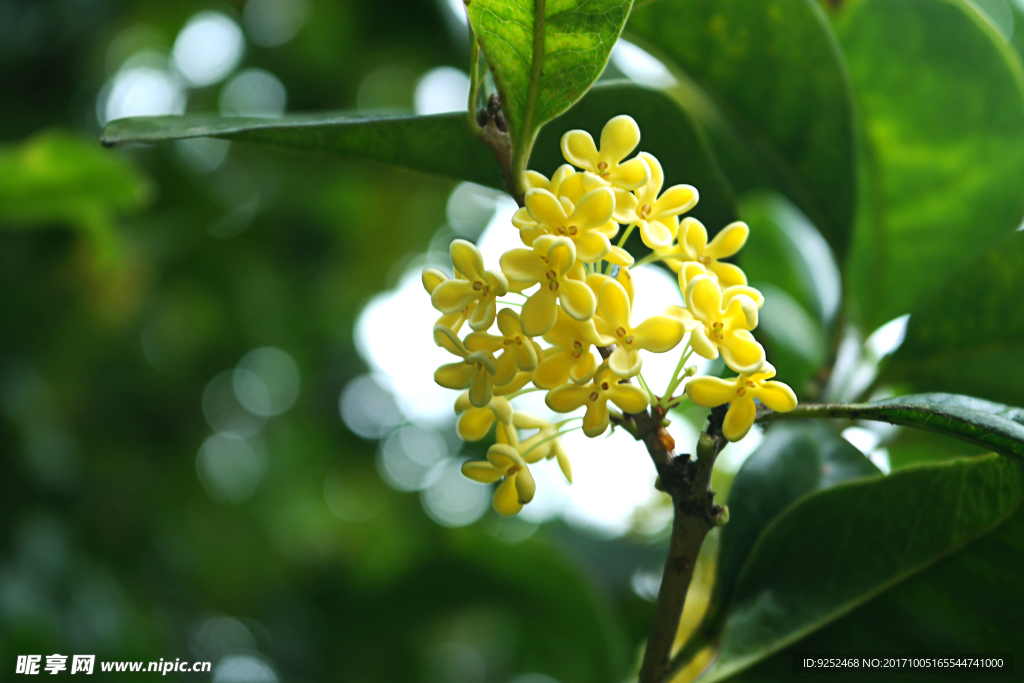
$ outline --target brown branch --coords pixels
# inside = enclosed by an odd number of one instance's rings
[[[712,411],[707,428],[698,441],[695,460],[686,454],[675,455],[675,442],[664,427],[665,410],[654,404],[649,411],[624,415],[619,424],[632,423],[630,433],[644,443],[659,475],[659,488],[672,496],[674,515],[668,555],[656,604],[655,615],[639,677],[639,683],[666,683],[672,666],[670,658],[699,552],[707,533],[716,526],[723,524],[728,514],[725,508],[714,504],[710,481],[715,460],[727,442],[720,432],[726,406]],[[608,347],[598,347],[602,357],[607,359],[611,351]]]
[[[497,93],[492,93],[488,100],[488,107],[477,112],[477,122],[480,127],[480,138],[492,151],[500,167],[506,190],[516,201],[520,207],[524,206],[524,196],[516,191],[516,186],[512,168],[513,151],[506,123],[503,117],[500,100]]]

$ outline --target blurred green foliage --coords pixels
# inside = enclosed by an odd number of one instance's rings
[[[450,213],[453,179],[499,184],[491,153],[467,134],[463,112],[413,118],[416,81],[434,67],[468,68],[467,30],[449,3],[335,3],[318,0],[184,1],[8,0],[0,18],[0,353],[0,668],[25,653],[94,653],[101,659],[248,659],[249,679],[294,681],[613,682],[631,676],[653,612],[645,577],[661,571],[663,521],[657,500],[639,513],[632,534],[609,541],[562,522],[533,523],[488,516],[461,529],[435,523],[416,496],[388,485],[375,465],[378,443],[344,426],[337,411],[343,388],[367,370],[352,337],[355,320],[371,296],[396,284],[412,258],[461,234]],[[633,9],[608,1],[596,18],[571,5],[551,22],[564,62],[533,71],[524,14],[512,30],[470,13],[503,88],[540,76],[536,124],[575,105],[543,129],[530,167],[551,173],[561,132],[629,112],[644,130],[644,147],[662,158],[668,183],[691,182],[702,194],[694,213],[713,233],[740,215],[753,229],[740,263],[768,298],[759,332],[780,375],[807,400],[866,401],[898,393],[952,391],[1008,404],[908,397],[850,416],[900,420],[1018,452],[1021,258],[1018,228],[1024,211],[1024,74],[1019,53],[1024,16],[1009,0],[763,0],[658,0]],[[733,516],[701,570],[718,580],[700,633],[722,647],[708,680],[790,680],[792,651],[1019,650],[1022,473],[1017,462],[932,434],[846,422],[774,426],[745,464],[725,462],[713,484],[729,494]],[[243,55],[219,80],[257,67],[283,85],[289,112],[331,112],[278,119],[215,118],[234,84],[187,86],[187,71],[165,68],[187,20],[212,9],[245,27]],[[236,404],[251,351],[278,348],[298,369],[297,403],[267,412]],[[105,140],[163,143],[105,151],[95,142],[108,115],[145,112],[118,109],[130,70],[173,110],[180,95],[191,118],[123,119],[104,129]],[[626,37],[662,60],[671,77],[657,88],[622,82],[632,67],[615,58],[591,89],[624,20]],[[209,453],[226,442],[248,467],[210,470]],[[905,344],[885,361],[895,344],[882,324],[910,313]],[[248,439],[210,435],[220,420],[241,420]],[[523,8],[490,1],[473,7],[522,15]],[[704,413],[681,410],[674,419],[699,427]],[[575,36],[577,26],[597,27],[590,43]],[[514,131],[522,122],[518,100],[508,108]],[[580,70],[575,90],[564,86],[569,67]],[[508,35],[516,36],[514,55],[500,52]]]

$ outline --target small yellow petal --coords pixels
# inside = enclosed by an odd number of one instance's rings
[[[703,253],[713,259],[723,259],[734,255],[743,247],[749,235],[749,227],[741,221],[737,221],[723,228],[707,246]]]
[[[788,412],[792,410],[796,407],[798,402],[795,394],[791,388],[782,382],[774,381],[768,381],[753,389],[754,397],[761,401],[765,406],[777,412]]]
[[[728,403],[736,397],[737,384],[735,380],[727,380],[715,377],[703,376],[690,380],[685,387],[685,392],[696,405],[707,408],[714,408]]]
[[[601,138],[601,157],[613,163],[618,163],[632,152],[640,142],[640,130],[634,119],[627,115],[619,115],[609,120],[602,129]]]
[[[531,472],[527,466],[523,465],[515,474],[515,485],[518,495],[518,501],[522,504],[528,504],[534,497],[536,490],[536,484]]]
[[[497,468],[489,462],[483,461],[465,461],[461,468],[462,474],[468,478],[478,482],[488,484],[493,483],[501,479],[504,475],[505,470],[502,468]]]
[[[649,318],[633,330],[634,341],[633,346],[655,353],[664,353],[677,346],[686,332],[686,328],[680,318],[663,315],[657,315]]]
[[[607,179],[616,187],[627,190],[634,190],[643,186],[650,180],[650,170],[645,161],[640,158],[634,158],[613,168],[608,174]]]
[[[546,405],[556,412],[563,413],[571,412],[581,407],[587,402],[589,397],[594,391],[593,386],[581,386],[573,384],[565,384],[554,389],[547,393],[545,400]]]
[[[583,431],[586,436],[593,438],[599,436],[605,432],[609,426],[610,420],[609,412],[607,408],[607,401],[603,399],[598,400],[589,404],[583,420]]]
[[[726,364],[734,371],[741,374],[750,374],[758,371],[765,361],[765,353],[763,347],[754,339],[752,334],[746,330],[738,330],[733,333],[725,335],[724,340],[719,342],[718,347]]]
[[[647,393],[638,387],[630,384],[614,384],[607,393],[610,400],[626,413],[636,414],[641,412],[646,409],[649,404],[649,398]]]
[[[571,130],[564,134],[561,140],[561,150],[566,161],[575,166],[592,172],[596,171],[598,152],[593,139],[589,133],[581,130]]]
[[[422,283],[428,294],[432,294],[436,287],[443,282],[449,279],[447,275],[441,271],[435,268],[425,268],[422,274]]]
[[[516,489],[514,477],[506,477],[504,481],[496,488],[492,498],[492,503],[495,510],[502,516],[511,516],[520,512],[523,506],[519,501],[519,495]]]
[[[741,440],[749,431],[754,421],[756,414],[756,407],[750,393],[731,402],[723,423],[722,432],[726,439],[733,442]]]

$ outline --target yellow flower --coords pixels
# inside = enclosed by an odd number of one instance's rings
[[[487,454],[487,461],[467,461],[462,466],[462,472],[466,477],[482,483],[493,483],[503,478],[502,483],[497,487],[493,495],[492,502],[496,511],[503,516],[515,515],[528,503],[533,499],[536,489],[536,483],[526,463],[514,447],[507,444],[496,443],[489,448]]]
[[[750,333],[758,324],[758,310],[756,302],[750,296],[740,293],[725,300],[718,284],[708,275],[698,275],[689,282],[686,293],[687,308],[700,325],[691,331],[690,342],[694,351],[705,358],[714,359],[721,355],[728,366],[738,373],[751,373],[757,371],[765,361],[765,351]]]
[[[565,196],[558,198],[553,194],[543,189],[528,190],[525,197],[526,209],[532,222],[512,221],[519,226],[523,243],[530,247],[537,238],[545,235],[564,236],[572,240],[576,246],[578,260],[589,263],[605,258],[620,265],[632,265],[633,259],[626,251],[612,247],[608,235],[614,235],[618,228],[617,224],[611,220],[615,205],[615,196],[610,187],[599,187],[582,196],[576,205]]]
[[[639,158],[623,161],[636,147],[640,140],[640,129],[630,116],[622,115],[610,119],[602,130],[600,152],[590,134],[581,130],[573,130],[566,133],[561,140],[561,148],[565,159],[576,167],[589,171],[610,182],[613,186],[626,190],[632,190],[642,187],[650,179],[650,170],[644,160]]]
[[[477,302],[473,301],[468,304],[462,309],[449,313],[443,314],[434,323],[447,327],[457,333],[477,306]],[[435,268],[425,268],[422,274],[422,284],[429,295],[443,282],[450,280],[446,274]],[[457,274],[457,279],[466,280],[463,276]]]
[[[469,351],[487,351],[493,353],[501,352],[497,359],[497,370],[494,381],[499,386],[512,382],[518,371],[527,371],[532,372],[543,357],[543,352],[538,344],[523,333],[519,314],[509,309],[502,309],[497,315],[497,324],[502,336],[492,335],[486,332],[473,332],[466,337],[465,344]]]
[[[557,191],[552,192],[559,197],[564,197],[574,204],[578,203],[581,198],[589,192],[602,187],[606,187],[613,190],[615,197],[615,209],[612,215],[612,221],[601,229],[610,239],[618,232],[618,223],[627,223],[626,219],[631,216],[638,202],[632,192],[614,186],[606,180],[588,171],[583,171],[570,176],[566,176]]]
[[[436,343],[455,355],[462,357],[464,361],[442,365],[435,371],[434,378],[436,383],[443,387],[458,390],[469,389],[468,395],[472,406],[483,407],[490,403],[494,390],[494,379],[497,369],[497,364],[492,354],[485,351],[470,352],[451,330],[441,325],[434,325],[434,339]]]
[[[535,429],[539,430],[536,434],[519,443],[517,450],[529,465],[544,459],[555,459],[568,483],[572,484],[572,476],[571,465],[560,439],[557,435],[558,429],[556,425],[540,418],[521,412],[515,412],[512,419],[514,428],[528,430]]]
[[[631,301],[626,291],[617,281],[610,279],[602,284],[598,296],[598,309],[594,321],[602,345],[616,344],[616,348],[608,358],[608,368],[620,378],[632,377],[640,371],[642,359],[638,351],[645,350],[655,353],[664,353],[677,346],[686,332],[686,327],[680,318],[669,315],[654,315],[634,328],[631,324]]]
[[[506,424],[512,424],[513,410],[508,400],[502,397],[495,396],[483,407],[476,407],[472,405],[468,392],[464,392],[457,399],[454,407],[458,417],[456,426],[459,436],[466,441],[478,441],[484,438],[496,420]]]
[[[436,284],[431,294],[431,303],[438,310],[446,314],[456,313],[475,303],[475,307],[470,311],[468,319],[470,327],[475,330],[487,330],[493,322],[496,314],[496,297],[506,295],[510,284],[501,272],[485,270],[482,257],[478,249],[472,244],[464,240],[458,239],[452,242],[450,249],[451,259],[457,275],[461,274],[464,278],[448,279]]]
[[[745,284],[739,284],[726,287],[711,274],[704,265],[695,261],[690,261],[684,263],[678,274],[678,279],[680,290],[684,295],[688,288],[689,282],[699,275],[708,276],[718,284],[723,293],[723,304],[727,307],[731,298],[739,294],[744,294],[754,301],[758,309],[762,308],[764,301],[762,293],[756,289]]]
[[[638,387],[625,383],[620,384],[619,379],[609,368],[599,370],[591,384],[583,386],[568,384],[555,388],[546,395],[545,401],[549,408],[557,412],[567,413],[586,405],[586,411],[583,422],[583,431],[589,437],[593,438],[605,432],[610,421],[607,403],[611,401],[626,413],[639,413],[647,408],[649,401],[647,394]]]
[[[712,377],[702,377],[691,380],[685,387],[685,392],[696,405],[712,408],[728,403],[729,407],[723,423],[723,435],[730,441],[738,441],[746,435],[753,424],[756,414],[755,398],[769,408],[778,412],[789,412],[797,406],[797,398],[791,388],[779,381],[769,381],[776,373],[775,368],[766,362],[760,370],[754,373],[744,374],[729,380]]]
[[[664,175],[661,165],[654,156],[642,151],[637,157],[644,159],[651,170],[651,177],[647,184],[635,191],[636,207],[622,222],[636,224],[640,231],[641,237],[645,245],[652,249],[667,248],[676,237],[679,226],[679,215],[691,209],[698,202],[698,191],[690,185],[675,185],[661,193],[664,182]]]
[[[545,357],[538,365],[533,375],[534,386],[549,390],[571,381],[577,384],[583,384],[591,379],[598,366],[595,356],[591,351],[592,340],[596,337],[593,320],[576,321],[559,309],[556,323],[543,338],[554,346],[544,351]]]
[[[554,325],[557,319],[557,303],[571,317],[577,320],[586,320],[592,317],[596,306],[596,298],[584,282],[585,271],[582,263],[576,261],[576,246],[569,238],[546,235],[534,241],[533,249],[514,249],[503,254],[500,260],[501,268],[509,279],[531,286],[536,283],[540,284],[538,290],[529,297],[523,306],[521,316],[522,329],[527,336],[534,337],[547,333]]]
[[[746,276],[740,268],[732,264],[719,262],[721,259],[733,256],[744,246],[749,234],[749,228],[745,223],[738,221],[730,224],[721,230],[709,244],[706,228],[694,218],[686,218],[680,226],[680,240],[688,259],[702,264],[718,281],[723,289],[730,286],[747,284]]]
[[[527,170],[524,175],[525,184],[527,189],[543,189],[557,196],[561,196],[560,188],[565,180],[574,176],[576,173],[575,169],[569,164],[563,164],[555,171],[550,180],[540,173],[531,170]]]

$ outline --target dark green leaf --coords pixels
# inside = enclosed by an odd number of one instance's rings
[[[504,0],[473,0],[467,3],[469,18],[498,87],[504,114],[514,144],[531,141],[535,130],[567,109],[584,95],[600,74],[629,14],[633,0],[580,0],[508,2]]]
[[[1014,514],[992,532],[875,598],[837,621],[734,679],[748,682],[793,680],[793,653],[829,653],[883,652],[894,653],[1013,653],[1015,671],[987,671],[983,681],[1019,681],[1021,646],[1024,641],[1024,582],[1020,581],[1020,568],[1024,563],[1024,510],[1019,506]],[[872,671],[868,678],[862,672],[829,674],[828,681],[952,681],[981,680],[960,669],[904,669]]]
[[[788,507],[807,494],[850,480],[880,474],[878,469],[859,451],[823,424],[804,425],[777,425],[768,430],[764,441],[742,466],[736,476],[729,494],[729,523],[722,529],[714,589],[707,619],[710,624],[719,619],[732,596],[741,570],[758,538],[767,525]]]
[[[729,180],[741,192],[756,187],[776,187],[794,201],[819,228],[837,255],[845,253],[853,219],[856,189],[855,139],[853,109],[844,67],[829,25],[815,0],[658,0],[637,6],[626,28],[643,45],[681,69],[692,82],[683,86],[712,135]]]
[[[615,115],[628,114],[636,120],[642,133],[641,148],[656,155],[663,166],[666,187],[680,183],[692,184],[701,194],[698,205],[687,214],[697,217],[708,225],[709,231],[714,232],[738,218],[733,197],[692,118],[670,97],[661,92],[624,82],[608,82],[594,87],[579,104],[554,121],[539,134],[529,168],[549,175],[565,161],[561,155],[559,141],[565,132],[572,129],[585,129],[597,138],[604,124]]]
[[[783,513],[761,535],[742,572],[726,620],[719,658],[714,668],[703,680],[710,682],[727,679],[834,622],[866,603],[911,582],[941,561],[954,555],[992,532],[1018,509],[1024,496],[1024,471],[1018,463],[993,455],[901,470],[887,477],[855,481],[813,494]],[[999,579],[991,585],[1002,589],[1019,568],[1002,565]],[[959,590],[979,592],[988,589],[966,585]],[[926,621],[927,615],[914,615]]]
[[[761,419],[839,418],[881,421],[936,432],[1020,460],[1024,460],[1024,409],[1011,407],[961,395],[936,393],[905,396],[870,403],[854,404],[802,404],[790,413],[767,413]]]
[[[1024,374],[1024,233],[1014,232],[946,279],[936,292],[914,309],[909,322],[905,341],[882,370],[884,380],[909,382],[916,390],[966,392],[983,398],[1013,403],[1024,400],[1019,380]]]
[[[921,297],[930,293],[957,265],[1020,225],[1024,208],[1024,78],[1019,57],[977,11],[962,0],[863,0],[845,4],[837,25],[863,118],[867,185],[849,266],[851,294],[856,298],[858,315],[870,329],[911,310]]]
[[[334,152],[353,159],[379,162],[424,172],[501,188],[503,184],[498,165],[490,149],[471,134],[464,113],[410,117],[365,118],[352,115],[322,114],[289,115],[278,119],[227,117],[204,114],[120,119],[107,124],[101,138],[104,144],[111,145],[129,142],[154,142],[197,137],[212,137],[266,143],[290,148]]]

